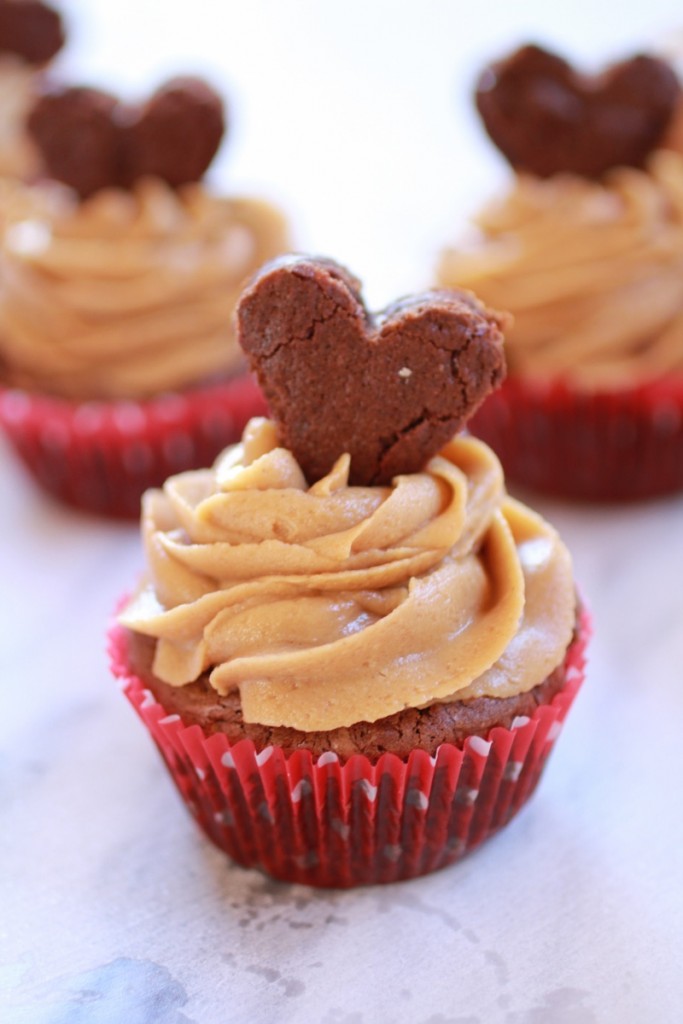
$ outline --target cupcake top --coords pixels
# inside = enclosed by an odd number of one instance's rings
[[[163,681],[179,687],[203,677],[221,695],[238,689],[245,721],[310,731],[331,730],[363,721],[372,722],[399,711],[467,697],[516,695],[541,683],[562,661],[575,625],[575,598],[570,559],[556,532],[533,512],[507,497],[498,459],[483,443],[463,435],[441,442],[438,422],[446,418],[444,392],[432,387],[446,350],[451,381],[450,437],[501,375],[501,322],[467,294],[430,293],[397,305],[389,317],[364,315],[363,341],[371,353],[365,363],[360,348],[351,355],[342,379],[322,378],[320,386],[331,394],[329,408],[322,404],[303,439],[295,431],[296,416],[287,409],[285,422],[251,421],[240,444],[224,451],[212,469],[178,475],[144,497],[143,532],[148,575],[120,618],[129,629],[156,638],[153,672]],[[335,333],[342,351],[348,312],[360,303],[353,277],[326,261],[298,260],[264,269],[242,299],[239,316],[242,340],[262,381],[277,396],[282,386],[280,360],[313,359],[330,348]],[[419,457],[414,443],[384,445],[392,454],[392,476],[385,480],[375,442],[387,439],[364,399],[364,388],[375,390],[378,404],[395,374],[403,391],[407,417],[416,398],[423,413]],[[312,459],[316,436],[325,447],[337,422],[341,445],[331,463]],[[357,436],[350,436],[333,393],[346,395],[359,423]],[[307,310],[291,298],[303,282],[309,292]],[[462,396],[473,387],[478,366],[481,377],[471,402]],[[324,317],[312,294],[322,303],[336,296]],[[273,312],[271,321],[256,308],[261,300]],[[420,391],[431,378],[432,405]],[[292,401],[296,402],[297,377],[293,374]],[[282,435],[289,430],[292,443],[285,447]]]
[[[25,118],[36,96],[36,76],[60,51],[65,42],[64,27],[59,13],[51,6],[38,0],[0,0],[0,176],[25,178],[36,171],[38,157],[25,132]]]
[[[440,281],[475,289],[485,301],[510,311],[514,323],[506,333],[509,371],[544,378],[560,376],[585,389],[618,387],[683,372],[683,155],[663,146],[670,136],[680,98],[680,87],[672,70],[661,61],[643,55],[621,63],[594,78],[579,75],[565,61],[536,47],[526,47],[482,73],[476,99],[487,130],[518,172],[510,190],[475,219],[477,235],[443,254],[437,275]]]
[[[230,323],[242,280],[265,260],[286,247],[286,226],[280,213],[257,199],[215,197],[201,180],[220,143],[225,123],[222,100],[208,85],[198,79],[180,78],[165,84],[146,101],[133,107],[93,88],[63,88],[46,92],[32,110],[28,126],[43,155],[43,180],[31,189],[6,187],[6,220],[0,248],[0,376],[5,383],[76,399],[138,398],[211,380],[242,368],[243,358]]]

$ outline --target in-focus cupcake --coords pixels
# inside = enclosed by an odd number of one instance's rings
[[[65,43],[64,28],[60,14],[51,6],[38,0],[0,0],[0,177],[29,179],[38,171],[39,162],[35,147],[25,130],[25,119],[38,94],[45,69],[61,49]]]
[[[90,88],[66,88],[45,93],[33,108],[27,124],[44,158],[45,177],[31,188],[16,187],[6,201],[7,217],[0,245],[0,381],[5,389],[0,398],[0,419],[13,444],[38,481],[60,499],[93,512],[137,518],[140,496],[147,487],[160,485],[169,474],[210,463],[226,444],[238,440],[248,418],[265,410],[263,399],[238,346],[231,321],[242,282],[267,259],[289,247],[283,215],[261,199],[218,197],[202,180],[223,136],[225,121],[222,98],[199,78],[176,78],[164,85],[145,103],[132,107],[105,93]]]
[[[516,171],[510,190],[476,217],[477,237],[443,253],[437,276],[441,284],[471,288],[488,304],[511,312],[514,323],[506,333],[507,381],[473,420],[471,429],[495,448],[510,479],[559,496],[593,500],[631,500],[665,494],[683,488],[683,154],[668,147],[680,105],[680,86],[672,69],[663,61],[641,55],[612,67],[596,78],[581,76],[563,60],[534,46],[527,46],[484,71],[477,86],[477,105],[486,129]]]
[[[531,795],[583,677],[588,617],[577,601],[569,554],[554,529],[530,509],[506,496],[500,462],[483,442],[456,432],[503,374],[501,321],[465,292],[433,292],[401,301],[376,318],[366,313],[356,280],[331,261],[291,258],[264,267],[243,295],[238,310],[239,332],[277,421],[253,419],[239,444],[225,450],[211,469],[178,475],[144,496],[142,518],[147,574],[109,634],[113,670],[149,730],[192,814],[208,836],[235,860],[287,880],[336,888],[415,877],[456,861],[506,824]]]

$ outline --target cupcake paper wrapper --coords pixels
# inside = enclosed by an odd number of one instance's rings
[[[490,396],[469,423],[470,431],[496,450],[508,478],[552,496],[597,501],[630,501],[660,496],[683,489],[683,377],[618,392],[578,393],[562,382],[546,384],[511,376]]]
[[[190,812],[209,838],[233,859],[246,867],[256,867],[281,880],[328,887],[343,887],[408,879],[452,864],[506,824],[532,794],[584,676],[585,648],[590,631],[589,613],[580,611],[578,634],[565,657],[566,684],[549,704],[538,707],[533,716],[516,718],[511,728],[494,727],[486,737],[471,736],[462,747],[442,743],[434,757],[416,748],[405,761],[387,752],[375,764],[359,754],[342,763],[333,751],[314,756],[304,749],[288,755],[274,745],[257,752],[250,739],[231,744],[223,734],[206,735],[199,725],[185,726],[178,714],[169,715],[142,681],[127,669],[125,632],[116,624],[108,633],[112,672],[123,681],[124,692],[149,730]]]
[[[253,377],[245,375],[182,393],[168,394],[140,401],[73,402],[17,390],[0,390],[0,424],[31,474],[45,490],[62,501],[87,511],[119,518],[139,518],[141,494],[149,487],[160,486],[171,474],[210,465],[225,446],[239,440],[246,422],[253,416],[266,414],[266,403]]]

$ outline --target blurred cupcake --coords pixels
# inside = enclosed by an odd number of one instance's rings
[[[0,0],[0,177],[27,179],[36,174],[39,164],[38,155],[25,129],[26,117],[36,98],[45,68],[61,49],[65,40],[61,17],[53,7],[38,0]]]
[[[148,574],[110,632],[112,668],[148,728],[192,814],[209,837],[235,860],[290,881],[341,887],[415,877],[457,860],[507,823],[531,795],[581,681],[589,619],[577,604],[569,554],[554,530],[530,509],[506,497],[500,464],[489,447],[469,436],[452,436],[503,373],[500,321],[466,294],[436,292],[404,300],[375,320],[364,310],[355,279],[331,262],[299,259],[266,266],[240,300],[239,331],[278,422],[256,419],[210,469],[183,474],[144,496],[142,521]],[[394,421],[395,434],[388,442],[384,418]]]
[[[260,199],[217,197],[202,180],[225,131],[221,98],[200,79],[177,78],[164,85],[144,104],[128,107],[107,94],[86,87],[47,92],[34,106],[27,125],[44,158],[44,178],[33,187],[8,189],[7,216],[0,247],[0,379],[5,389],[0,398],[0,422],[36,479],[59,498],[84,509],[117,516],[138,516],[141,492],[175,472],[211,462],[226,444],[238,439],[249,417],[264,410],[262,396],[247,369],[232,328],[232,316],[242,280],[264,261],[288,247],[286,224],[278,211]]]
[[[476,217],[477,237],[443,253],[437,275],[440,283],[473,289],[488,304],[511,312],[514,323],[506,333],[507,381],[472,421],[471,429],[495,448],[510,479],[558,496],[600,500],[630,500],[668,493],[683,487],[683,155],[669,147],[680,102],[680,86],[671,68],[660,60],[640,55],[613,67],[597,78],[582,77],[561,59],[530,45],[482,73],[477,90],[477,105],[488,132],[517,172],[510,190]]]

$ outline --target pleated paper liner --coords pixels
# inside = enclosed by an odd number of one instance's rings
[[[266,404],[254,379],[249,375],[243,375],[176,394],[168,394],[140,401],[77,402],[16,390],[0,390],[0,422],[12,445],[34,479],[55,498],[84,511],[117,518],[139,518],[141,494],[149,487],[161,485],[171,475],[189,469],[209,467],[224,447],[240,440],[244,426],[252,416],[266,414]]]
[[[545,382],[510,376],[498,390],[490,395],[470,422],[469,430],[495,450],[503,465],[506,478],[551,496],[589,501],[622,502],[647,499],[670,494],[683,489],[683,374],[623,391],[580,393],[561,381]]]
[[[495,727],[484,737],[469,737],[461,747],[442,743],[434,757],[416,748],[406,760],[386,753],[375,764],[360,754],[343,763],[333,751],[316,756],[302,749],[289,755],[273,745],[258,752],[247,738],[233,745],[221,733],[207,736],[199,725],[185,726],[178,714],[168,714],[144,683],[127,668],[125,631],[115,625],[108,636],[112,670],[123,682],[123,689],[150,732],[188,808],[208,837],[240,865],[259,868],[278,879],[326,887],[347,887],[412,878],[454,863],[504,826],[526,802],[534,790],[584,676],[585,648],[590,632],[590,615],[581,609],[576,637],[564,658],[566,684],[548,705],[539,706],[531,717],[519,717],[510,728]]]

